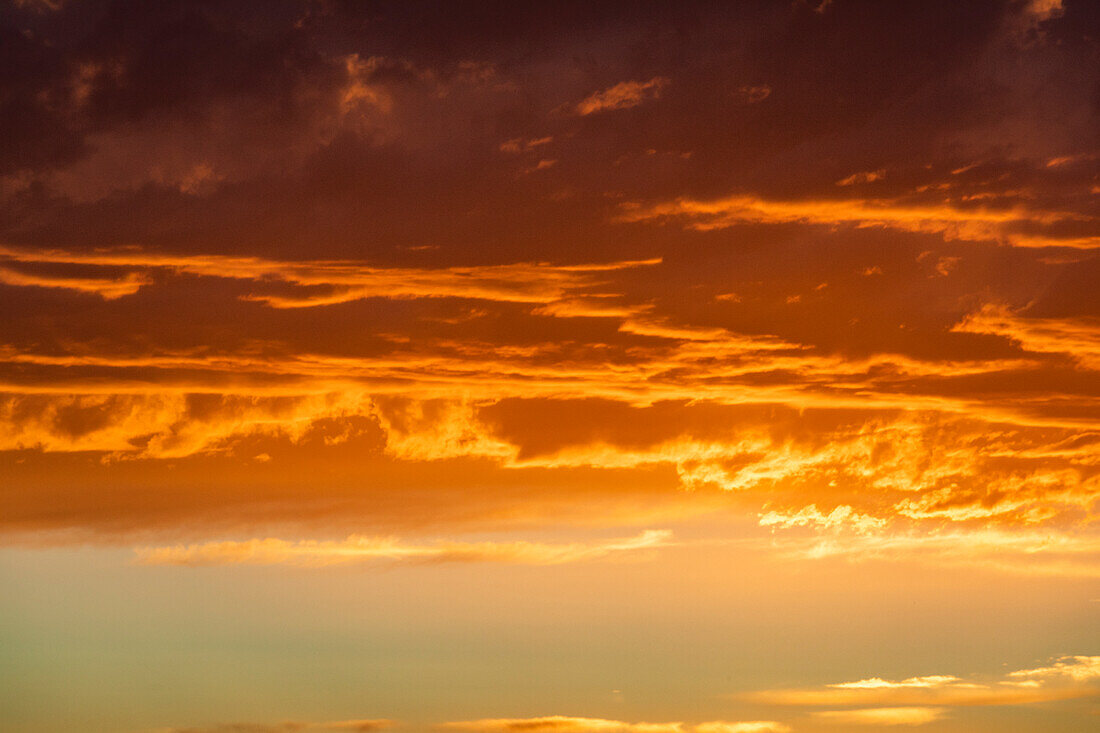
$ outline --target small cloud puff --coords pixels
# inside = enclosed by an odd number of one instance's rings
[[[576,105],[575,112],[579,115],[584,116],[605,111],[623,109],[634,107],[646,101],[658,98],[670,81],[665,77],[655,77],[645,82],[637,81],[622,82],[605,90],[593,94],[586,98]]]

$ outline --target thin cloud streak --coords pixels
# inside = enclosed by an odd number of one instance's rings
[[[1100,578],[1100,536],[1086,530],[1077,532],[1054,527],[1046,531],[1037,531],[1026,527],[966,526],[955,530],[935,528],[905,531],[886,531],[863,534],[821,531],[805,537],[775,537],[774,547],[782,555],[792,559],[811,560],[842,558],[854,561],[912,561],[945,566],[982,568],[1013,574],[1074,578]],[[1083,508],[1091,504],[1091,493],[1085,493],[1080,501]]]
[[[947,711],[943,708],[925,707],[895,707],[893,708],[881,708],[859,709],[836,711],[819,711],[812,714],[816,718],[827,722],[854,725],[922,725],[938,721],[945,717]]]
[[[136,293],[143,287],[152,284],[152,279],[143,273],[130,273],[118,278],[94,278],[68,277],[53,275],[35,274],[14,271],[8,268],[0,267],[0,284],[18,287],[31,287],[67,290],[97,295],[106,300],[113,300]]]
[[[891,681],[876,677],[847,683],[835,683],[816,688],[764,690],[741,695],[745,699],[764,704],[786,706],[881,706],[888,708],[919,706],[970,707],[1032,704],[1100,695],[1100,657],[1073,656],[1059,658],[1049,667],[1011,672],[999,678],[965,680],[954,675],[934,675]],[[881,709],[867,712],[864,722],[887,723],[886,719],[872,720]],[[882,713],[888,718],[893,713]]]
[[[723,229],[742,224],[782,224],[799,223],[817,225],[891,228],[909,232],[925,232],[939,234],[950,240],[995,240],[1021,247],[1064,247],[1084,249],[1100,248],[1100,234],[1083,237],[1063,237],[1016,232],[1012,226],[1023,224],[1050,225],[1069,222],[1084,223],[1100,231],[1100,220],[1085,214],[1069,211],[1030,209],[1020,206],[1001,209],[977,206],[961,207],[948,204],[908,203],[900,200],[850,199],[785,200],[764,198],[749,194],[707,201],[684,198],[650,204],[631,202],[623,205],[615,221],[625,223],[670,222],[681,223],[687,228],[703,231]]]
[[[314,567],[383,561],[423,564],[488,562],[533,565],[555,565],[599,559],[617,554],[668,547],[673,534],[667,530],[648,530],[634,537],[593,543],[549,544],[526,542],[442,542],[431,545],[413,545],[389,538],[376,538],[354,535],[342,541],[289,541],[272,538],[241,541],[211,542],[198,545],[136,548],[136,561],[140,565],[212,566],[217,565],[270,565],[283,564]]]
[[[287,721],[275,723],[224,723],[211,726],[157,728],[148,733],[303,733],[317,732],[372,733],[393,728],[398,723],[387,719],[359,719],[357,720],[323,721]]]
[[[373,267],[361,262],[337,260],[325,261],[278,261],[255,257],[204,255],[186,256],[143,252],[139,250],[87,253],[58,250],[32,250],[0,247],[0,258],[17,263],[78,265],[152,271],[160,270],[203,277],[251,281],[257,283],[276,281],[304,288],[332,288],[332,293],[250,294],[243,297],[277,308],[294,308],[330,305],[368,298],[466,298],[503,302],[545,304],[561,299],[567,292],[600,284],[599,274],[660,264],[661,258],[580,265],[557,265],[533,263],[429,269]],[[131,272],[111,290],[106,284],[96,289],[82,280],[9,275],[2,276],[5,284],[45,286],[90,291],[112,298],[132,293],[151,281],[142,272]],[[131,289],[122,293],[123,284]]]
[[[790,733],[791,729],[788,725],[774,721],[712,721],[686,726],[681,722],[654,723],[646,722],[632,723],[609,719],[562,716],[548,716],[531,718],[503,718],[450,722],[436,726],[442,730],[455,730],[473,733],[689,733]]]

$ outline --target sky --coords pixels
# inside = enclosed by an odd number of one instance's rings
[[[787,0],[735,2],[457,2],[2,0],[0,33],[0,730],[31,733],[891,733],[1052,733],[1096,727],[1100,705],[1100,9],[1090,0]]]

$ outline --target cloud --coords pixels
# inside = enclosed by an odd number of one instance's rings
[[[1031,669],[1020,670],[1012,672],[1007,676],[1016,679],[1039,681],[1067,678],[1076,682],[1088,682],[1094,680],[1100,680],[1100,656],[1068,656],[1057,659],[1053,665]]]
[[[526,152],[553,142],[553,136],[547,136],[538,138],[515,138],[507,140],[499,145],[499,151],[509,153],[517,153]]]
[[[770,86],[764,84],[762,85],[747,85],[739,87],[734,94],[734,98],[744,104],[755,104],[763,101],[771,95],[772,91]]]
[[[583,116],[606,111],[624,109],[637,106],[646,101],[658,98],[662,92],[669,84],[669,78],[657,76],[645,82],[637,81],[622,82],[602,91],[594,93],[577,104],[575,109],[577,114]]]
[[[712,721],[695,725],[693,729],[695,733],[789,733],[792,729],[788,725],[774,721],[744,721],[740,722]]]
[[[1100,693],[1095,681],[1100,678],[1100,657],[1060,657],[1052,666],[1008,673],[1004,677],[965,680],[954,675],[929,675],[894,681],[873,677],[851,682],[831,684],[816,688],[769,690],[750,693],[743,697],[756,702],[774,705],[808,706],[884,706],[865,710],[817,713],[841,722],[917,724],[938,719],[945,711],[934,708],[909,706],[934,706],[953,707],[1018,705],[1094,696]],[[843,717],[852,711],[861,714],[850,719]],[[924,719],[921,713],[914,710],[927,712],[931,717]],[[1020,680],[1037,683],[1021,686]],[[903,705],[906,713],[895,712]]]
[[[348,81],[340,96],[341,111],[346,114],[365,108],[385,113],[392,111],[394,101],[382,85],[372,84],[370,80],[386,63],[386,58],[375,56],[365,59],[354,53],[344,57],[345,68],[347,73]]]
[[[200,566],[241,564],[258,565],[286,564],[304,566],[322,566],[379,561],[388,561],[412,563],[487,562],[538,565],[554,565],[598,559],[614,554],[665,547],[671,544],[671,532],[666,530],[648,530],[634,537],[593,543],[547,544],[524,542],[481,542],[477,543],[443,542],[431,545],[411,545],[392,538],[374,538],[354,535],[342,541],[289,541],[272,538],[241,541],[212,542],[190,546],[146,547],[136,549],[136,562],[143,565],[173,565]]]
[[[5,215],[0,223],[0,447],[5,455],[4,528],[193,527],[196,537],[295,537],[295,518],[346,515],[331,537],[421,529],[444,504],[455,533],[476,522],[549,524],[564,517],[602,527],[656,513],[735,511],[783,558],[887,559],[1072,576],[1093,575],[1097,422],[1095,264],[1096,215],[1090,137],[1097,75],[1086,54],[1088,22],[1078,8],[1050,3],[894,7],[856,20],[835,4],[820,18],[801,4],[777,15],[689,5],[621,18],[588,10],[555,15],[517,4],[487,19],[448,9],[409,24],[405,9],[367,14],[338,2],[258,23],[244,5],[203,7],[181,25],[175,8],[146,3],[122,24],[109,13],[76,23],[67,3],[53,22],[23,12],[8,47],[20,78],[0,111],[13,142],[0,152]],[[292,526],[225,530],[258,516]],[[614,226],[608,214],[674,226]],[[519,170],[554,160],[546,175],[516,176]],[[1079,246],[1077,254],[1028,246]]]
[[[842,186],[848,186],[860,183],[870,183],[882,179],[885,175],[885,170],[881,169],[874,171],[868,171],[858,172],[837,181],[835,185]]]
[[[152,733],[305,733],[328,731],[343,731],[351,733],[370,733],[395,727],[396,722],[385,719],[361,719],[351,720],[315,722],[307,721],[286,721],[278,723],[224,723],[211,726],[189,727],[176,727],[155,729]]]
[[[475,733],[685,733],[690,730],[696,733],[789,733],[791,727],[775,721],[746,721],[742,722],[710,721],[686,727],[681,722],[661,723],[631,723],[608,719],[555,716],[534,718],[487,719],[446,723],[438,727],[445,729],[468,731]]]
[[[302,290],[282,294],[253,293],[242,297],[277,308],[302,308],[344,303],[367,298],[422,298],[446,297],[522,303],[551,303],[570,291],[599,284],[599,274],[659,264],[660,258],[587,265],[552,265],[544,263],[520,263],[505,265],[426,269],[374,267],[355,261],[278,261],[261,258],[214,255],[181,256],[131,250],[112,253],[83,253],[54,250],[31,250],[0,247],[0,258],[19,263],[44,263],[130,269],[122,281],[82,281],[60,280],[45,286],[92,290],[113,298],[132,293],[148,282],[146,272],[161,270],[202,277],[250,281],[259,285],[274,281],[296,286]],[[5,275],[0,282],[43,286],[43,282],[9,281],[15,275]]]
[[[97,295],[106,300],[111,300],[134,294],[141,288],[152,283],[152,279],[145,274],[132,272],[117,278],[76,277],[33,273],[16,271],[8,268],[0,267],[0,284],[19,287],[53,288]]]
[[[814,706],[859,705],[908,706],[936,705],[943,706],[985,706],[1014,705],[1045,702],[1091,696],[1093,691],[1074,689],[1040,690],[1020,688],[962,687],[952,686],[943,688],[919,689],[877,689],[869,690],[835,689],[778,690],[753,693],[746,696],[751,701],[772,705]]]
[[[733,564],[745,550],[769,567],[831,572],[850,561],[953,570],[932,579],[989,581],[987,571],[1015,574],[1003,582],[1068,588],[1099,576],[1100,400],[1097,291],[1096,18],[1085,2],[870,3],[858,13],[846,2],[632,4],[628,12],[602,4],[431,4],[283,3],[90,3],[18,1],[4,24],[0,108],[0,428],[0,538],[5,542],[139,544],[138,561],[169,564],[506,563],[534,565],[661,556],[675,580],[683,542]],[[1056,699],[1095,686],[1092,658],[1066,656],[993,678],[893,666],[814,686],[814,674],[784,684],[827,702],[798,713],[808,726],[920,706],[923,716],[962,703]],[[631,733],[774,733],[782,722],[638,723],[555,717],[510,720],[522,729],[610,725]],[[641,527],[676,527],[676,536],[638,533]]]
[[[784,224],[797,223],[829,226],[880,227],[912,232],[926,232],[940,234],[946,238],[977,241],[992,240],[1023,247],[1063,247],[1091,249],[1100,247],[1100,219],[1071,211],[1031,209],[1020,206],[997,208],[886,199],[769,199],[754,195],[738,195],[712,201],[683,198],[651,204],[632,202],[623,205],[615,221],[628,223],[673,221],[699,231],[719,230],[742,224]],[[1090,234],[1083,236],[1063,236],[1049,230],[1049,226],[1068,222],[1088,225]],[[1040,228],[1033,232],[1018,230],[1025,225]]]
[[[1100,318],[1051,318],[1029,317],[1000,304],[988,304],[970,314],[952,328],[954,332],[996,335],[1008,339],[1025,351],[1047,354],[1059,354],[1091,370],[1100,370]]]
[[[908,560],[937,565],[978,567],[1015,574],[1089,578],[1100,578],[1100,538],[1093,533],[1060,530],[1038,531],[1021,528],[969,527],[956,530],[929,528],[866,532],[867,521],[856,521],[855,530],[836,524],[839,530],[801,537],[776,537],[775,548],[790,557],[808,559],[839,557],[857,561],[878,560],[897,561]],[[774,516],[764,515],[773,527],[779,524]]]
[[[952,675],[934,675],[928,676],[911,678],[900,681],[888,681],[881,678],[871,678],[853,682],[832,684],[828,686],[839,689],[891,689],[914,688],[932,688],[963,684],[961,679]]]
[[[1062,17],[1065,11],[1062,0],[1027,0],[1016,5],[1017,12],[1009,15],[1006,21],[1006,32],[1012,40],[1025,46],[1029,45],[1042,36],[1041,27],[1045,22]]]
[[[150,522],[185,521],[189,504],[236,518],[257,512],[291,519],[351,500],[335,484],[322,492],[288,491],[285,481],[335,471],[346,482],[379,485],[346,512],[347,519],[407,522],[432,516],[420,503],[367,518],[362,502],[384,495],[397,473],[457,461],[484,482],[546,481],[555,488],[513,500],[516,514],[547,511],[572,497],[581,508],[614,502],[629,471],[660,477],[662,501],[707,510],[717,493],[728,493],[771,534],[758,541],[786,558],[914,561],[933,564],[974,566],[1015,573],[1096,577],[1097,537],[1081,522],[1095,498],[1095,441],[1071,427],[1035,426],[900,409],[818,404],[687,402],[687,397],[629,404],[629,372],[619,392],[587,375],[574,385],[536,373],[500,378],[501,362],[407,362],[347,363],[322,359],[280,364],[260,360],[269,381],[283,374],[324,386],[312,395],[298,383],[262,383],[240,393],[198,392],[159,381],[135,384],[131,393],[28,392],[0,397],[0,445],[10,451],[43,451],[45,461],[67,452],[71,461],[92,461],[94,474],[156,475],[158,463],[186,460],[196,468],[213,460],[225,469],[245,460],[259,483],[245,502],[231,470],[225,482],[202,478],[203,492],[181,479],[154,509],[133,492],[118,492],[92,512],[80,487],[61,481],[53,492],[21,492],[13,474],[7,521],[33,517],[57,526],[99,526],[121,512],[149,513]],[[134,373],[144,379],[151,368],[191,376],[198,368],[216,368],[233,380],[258,367],[241,358],[181,357],[134,361]],[[500,510],[483,492],[463,505],[471,521]],[[103,370],[111,361],[59,359],[57,368]],[[575,472],[582,472],[589,490],[582,498],[565,486]],[[553,395],[587,389],[604,391],[606,397],[581,399]],[[377,392],[349,380],[355,369],[377,381]],[[446,486],[435,486],[427,495],[448,496]],[[293,555],[292,544],[269,548]]]
[[[815,718],[832,723],[855,725],[920,725],[934,722],[943,718],[946,712],[944,708],[914,707],[896,707],[894,708],[881,708],[859,709],[836,711],[820,711],[812,714]]]
[[[549,716],[534,718],[490,719],[450,722],[439,725],[442,729],[469,731],[475,733],[538,733],[542,732],[567,733],[683,733],[683,723],[626,723],[621,721],[593,718],[558,716]]]
[[[852,507],[844,505],[836,507],[827,515],[818,510],[816,505],[810,505],[794,513],[787,513],[772,511],[762,514],[759,519],[759,525],[785,529],[808,525],[824,529],[847,527],[860,534],[867,534],[883,528],[887,524],[885,520],[853,512]]]
[[[543,170],[546,170],[556,165],[557,161],[556,159],[541,159],[536,164],[525,169],[524,172],[528,174]]]
[[[239,395],[169,393],[155,390],[153,394],[87,394],[50,397],[45,395],[15,397],[0,395],[0,450],[35,449],[49,451],[98,451],[130,453],[149,457],[176,458],[208,451],[217,452],[225,440],[261,435],[280,435],[292,440],[302,439],[321,421],[336,418],[354,421],[353,415],[370,415],[370,402],[355,394]]]

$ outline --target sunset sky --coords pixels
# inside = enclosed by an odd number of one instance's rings
[[[1100,728],[1100,4],[1092,0],[780,0],[753,2],[458,2],[0,0],[0,730],[31,733],[891,733],[1059,733]]]

